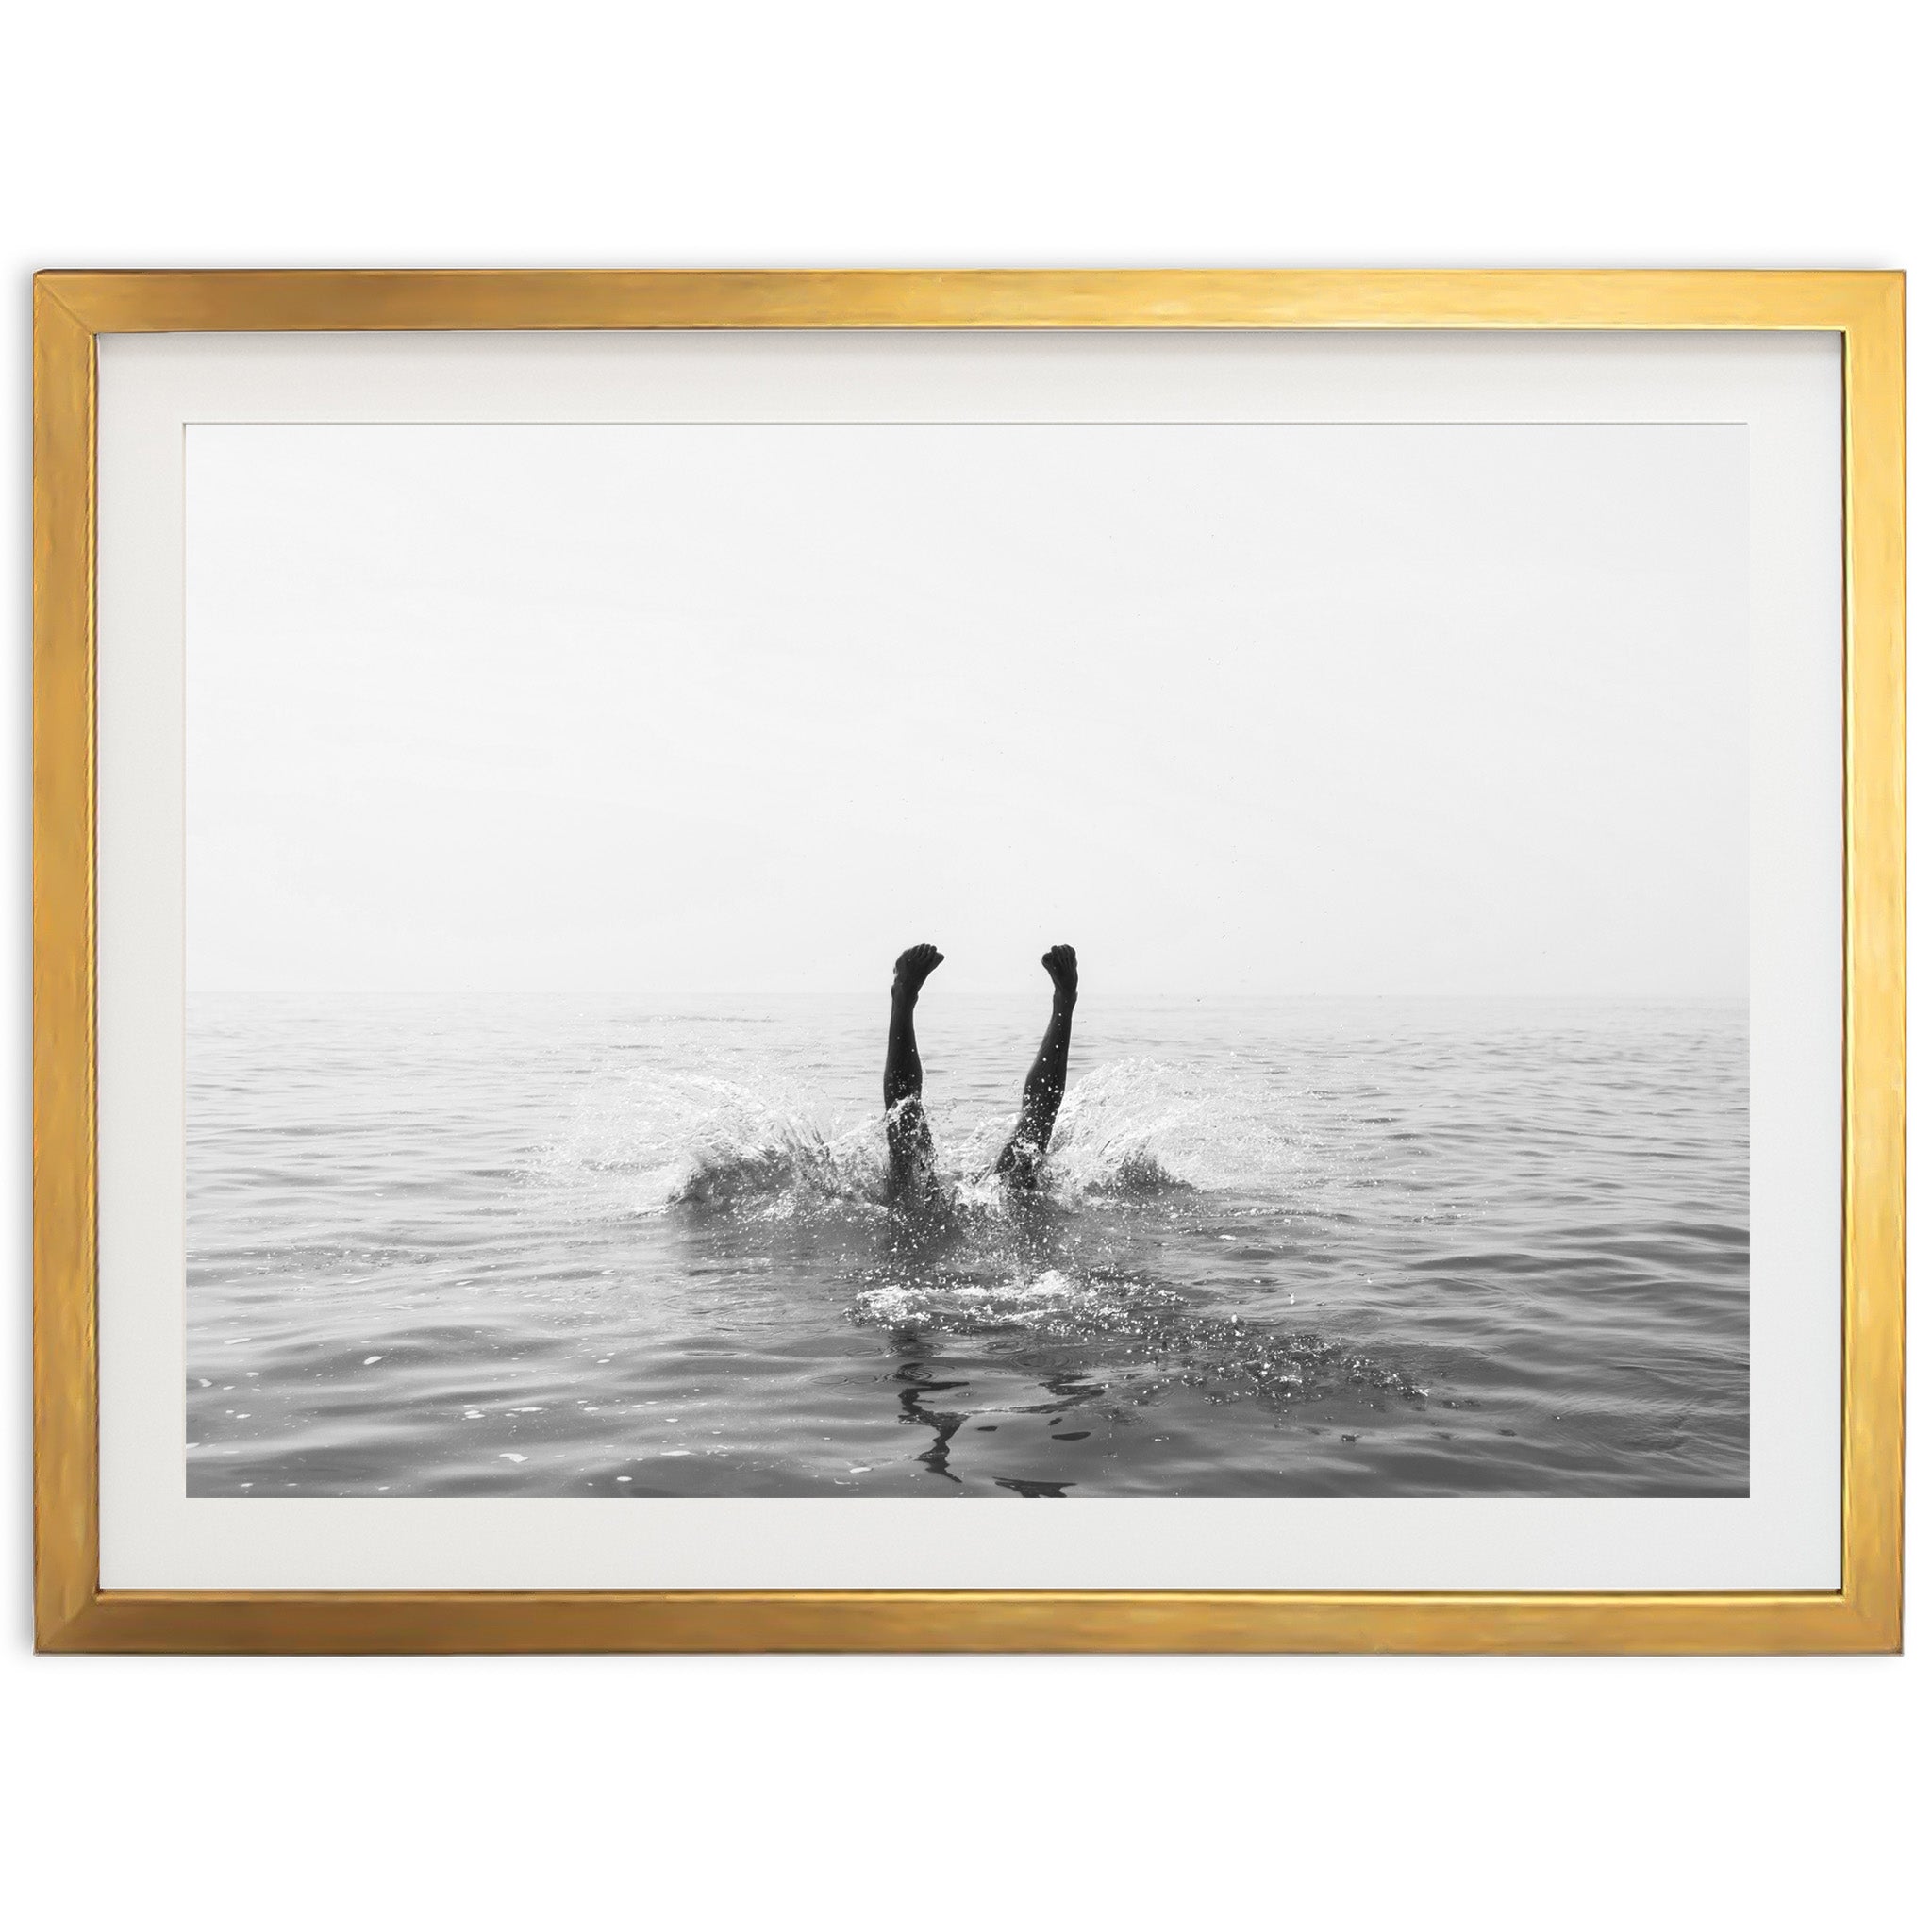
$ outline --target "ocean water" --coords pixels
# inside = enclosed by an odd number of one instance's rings
[[[831,1009],[654,1012],[620,1002],[195,996],[189,1010],[187,1483],[191,1495],[780,1495],[1023,1498],[1179,1495],[1739,1495],[1748,1492],[1748,1060],[1743,1006],[1277,1000],[1132,1004],[1084,992],[1044,1191],[1014,1199],[981,1179],[1009,1127],[1046,1008],[949,999],[939,978],[919,1011],[928,1109],[955,1202],[941,1217],[910,1222],[882,1202],[884,995]]]

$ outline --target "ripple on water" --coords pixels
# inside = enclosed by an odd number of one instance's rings
[[[1035,1499],[1132,1494],[1741,1494],[1748,1489],[1748,1171],[1745,1033],[1727,1008],[1509,1012],[1360,1007],[1109,1010],[1088,1003],[1043,1194],[1018,1201],[988,1184],[1026,1048],[994,1025],[930,1058],[929,1106],[950,1185],[944,1209],[913,1222],[886,1208],[874,1015],[657,1020],[633,1010],[195,1003],[191,1014],[189,1488],[200,1494],[898,1494]]]

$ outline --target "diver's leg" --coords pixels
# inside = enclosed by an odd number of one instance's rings
[[[916,1041],[914,1012],[922,985],[944,958],[932,945],[923,943],[905,950],[895,963],[884,1082],[890,1180],[894,1194],[931,1172],[934,1146],[923,1107],[923,1071]]]
[[[994,1172],[1021,1185],[1032,1185],[1046,1153],[1066,1085],[1072,1018],[1077,995],[1078,974],[1074,948],[1058,944],[1041,957],[1054,987],[1052,1011],[1041,1044],[1025,1080],[1019,1124],[995,1163]]]

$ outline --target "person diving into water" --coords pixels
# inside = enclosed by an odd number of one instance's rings
[[[923,1071],[916,1041],[914,1014],[921,988],[945,958],[932,944],[920,944],[906,949],[895,962],[884,1081],[890,1194],[896,1201],[930,1199],[940,1191],[931,1132],[923,1105]],[[1041,1044],[1024,1081],[1019,1122],[990,1172],[1012,1188],[1030,1190],[1038,1186],[1053,1129],[1065,1091],[1072,1017],[1077,995],[1078,974],[1074,948],[1063,944],[1051,947],[1041,960],[1053,984],[1052,1011]]]

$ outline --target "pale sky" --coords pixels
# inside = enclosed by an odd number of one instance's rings
[[[932,940],[958,992],[1032,983],[1045,944],[1066,940],[1114,991],[1744,996],[1747,981],[1747,439],[1735,425],[197,425],[188,432],[188,982],[191,989],[615,991],[670,1005],[881,987],[901,946]]]

